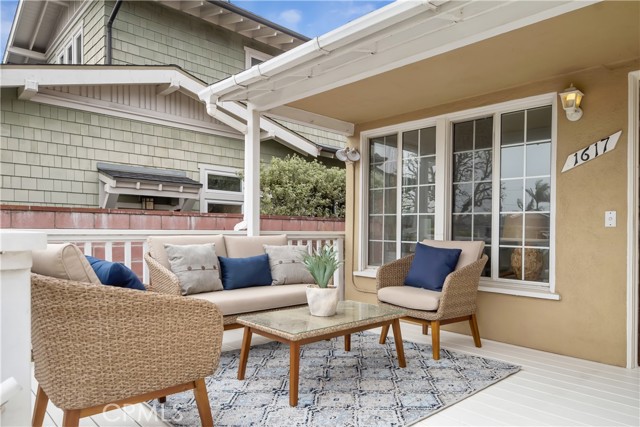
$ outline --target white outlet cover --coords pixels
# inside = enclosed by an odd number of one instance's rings
[[[605,214],[605,227],[616,227],[617,218],[617,214],[616,211],[606,211]]]

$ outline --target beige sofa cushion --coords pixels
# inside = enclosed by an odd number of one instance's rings
[[[421,242],[427,245],[438,248],[457,249],[461,249],[462,251],[458,260],[455,270],[458,270],[476,261],[482,257],[485,244],[484,241],[448,241],[428,240],[424,240]]]
[[[411,309],[427,311],[434,311],[438,310],[440,299],[443,293],[435,291],[408,286],[388,286],[377,291],[378,300],[391,304]]]
[[[307,284],[297,284],[299,285],[277,286],[262,286],[197,294],[187,296],[190,298],[202,299],[215,303],[221,311],[223,315],[231,315],[286,307],[307,304],[306,291]]]
[[[225,235],[224,238],[226,250],[226,255],[218,253],[218,256],[226,256],[233,258],[242,258],[256,256],[266,254],[263,245],[277,245],[281,246],[287,244],[287,235],[261,236],[253,236],[255,237],[239,236]]]
[[[71,243],[65,243],[61,244],[49,244],[45,250],[33,251],[32,255],[33,259],[32,271],[38,274],[68,280],[97,284],[101,283],[88,261],[78,247]]]
[[[224,239],[222,235],[182,235],[178,236],[148,236],[147,243],[149,248],[149,252],[153,258],[166,268],[170,270],[170,265],[167,254],[164,247],[165,244],[180,245],[194,245],[210,243],[215,243],[216,256],[227,256]]]

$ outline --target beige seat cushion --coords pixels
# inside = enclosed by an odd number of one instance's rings
[[[476,261],[482,257],[485,244],[484,241],[448,241],[424,240],[421,242],[427,245],[438,248],[457,249],[461,249],[462,251],[458,260],[455,270],[458,270]]]
[[[434,311],[438,310],[440,299],[443,293],[409,286],[390,286],[380,289],[377,293],[378,299],[383,302],[411,309],[427,311]]]
[[[42,275],[62,279],[97,284],[101,283],[91,266],[80,249],[72,243],[65,243],[61,244],[49,244],[45,250],[33,251],[32,255],[33,259],[32,272]]]
[[[287,244],[287,235],[261,236],[253,236],[255,237],[239,236],[225,235],[224,238],[226,250],[226,255],[218,253],[218,256],[226,256],[233,258],[242,258],[256,256],[266,254],[263,245],[277,245],[279,246]]]
[[[223,315],[229,315],[252,312],[306,304],[306,290],[307,284],[297,284],[299,285],[277,286],[261,286],[190,295],[189,298],[193,298],[206,300],[215,303],[221,311]]]
[[[165,244],[180,245],[194,245],[211,243],[215,243],[215,251],[217,256],[227,256],[224,239],[222,235],[182,235],[178,236],[149,236],[147,239],[147,243],[149,248],[149,252],[153,258],[166,268],[170,270],[170,265],[167,254],[164,247]]]

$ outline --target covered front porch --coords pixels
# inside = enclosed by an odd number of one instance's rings
[[[640,372],[553,354],[483,339],[483,348],[476,348],[467,336],[444,331],[441,337],[443,348],[522,365],[520,372],[420,422],[418,426],[472,426],[530,426],[551,425],[581,426],[637,425],[640,408]],[[91,427],[150,427],[169,426],[144,404],[140,404],[82,419],[81,425]],[[223,351],[239,350],[242,340],[242,330],[225,331],[223,339]],[[404,341],[428,342],[430,338],[422,335],[420,326],[409,324],[402,324]],[[62,412],[50,403],[44,427],[62,426]],[[255,336],[252,345],[258,345],[268,340]],[[33,379],[32,388],[35,397],[37,386]],[[210,395],[211,402],[216,399],[216,395]]]

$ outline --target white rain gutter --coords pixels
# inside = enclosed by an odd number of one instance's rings
[[[328,33],[313,39],[300,46],[212,85],[198,94],[201,100],[214,103],[222,96],[227,95],[237,90],[243,90],[251,84],[285,72],[297,66],[330,53],[355,41],[360,40],[403,21],[425,10],[435,10],[437,6],[445,3],[450,0],[431,1],[425,0],[399,0],[351,22]]]

